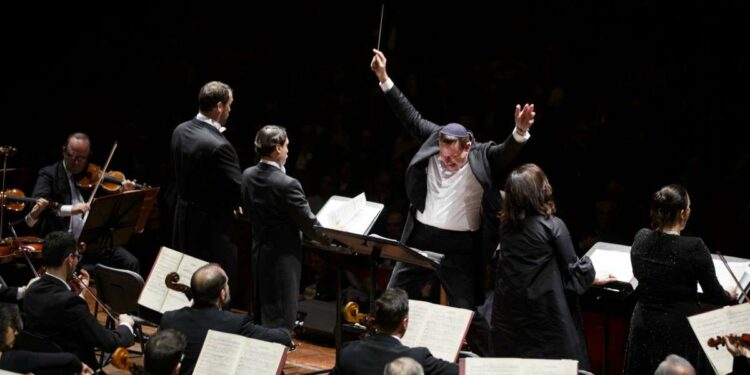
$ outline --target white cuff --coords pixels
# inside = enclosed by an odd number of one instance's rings
[[[34,227],[38,221],[38,219],[35,219],[31,217],[31,214],[27,214],[24,219],[28,227]]]
[[[389,78],[387,78],[387,80],[383,82],[379,83],[381,90],[385,93],[389,91],[394,85],[393,81]]]
[[[530,132],[526,131],[524,135],[519,135],[518,133],[518,129],[519,128],[515,127],[512,133],[513,136],[516,141],[520,143],[524,143],[527,142],[530,137]]]
[[[130,330],[131,334],[135,335],[134,334],[134,332],[133,327],[129,324],[125,323],[121,323],[118,325],[122,326],[123,325],[125,326]]]
[[[22,287],[18,287],[17,292],[16,300],[20,300],[24,297],[26,288],[25,286],[20,286]]]
[[[61,217],[72,216],[72,209],[73,205],[61,205],[57,213],[57,215]]]

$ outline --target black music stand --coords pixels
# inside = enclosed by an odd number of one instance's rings
[[[314,243],[314,247],[331,252],[336,255],[337,283],[337,292],[336,301],[337,311],[334,329],[334,336],[336,352],[336,364],[338,364],[341,344],[341,283],[342,274],[340,255],[367,256],[369,261],[370,271],[370,305],[374,302],[375,279],[375,269],[378,262],[383,259],[389,259],[419,266],[434,270],[439,264],[444,255],[431,252],[417,250],[409,247],[396,240],[386,238],[375,235],[356,234],[323,227],[319,227],[327,236],[341,244],[342,246],[331,246]]]
[[[86,244],[86,252],[92,253],[117,246],[121,246],[128,242],[134,233],[141,233],[150,212],[158,188],[147,188],[145,189],[129,191],[124,193],[105,196],[93,199],[84,227],[78,240]]]

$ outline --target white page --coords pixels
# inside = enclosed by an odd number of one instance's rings
[[[236,369],[236,374],[257,374],[262,375],[266,374],[270,375],[277,374],[284,366],[280,364],[284,358],[287,348],[280,344],[267,342],[250,338],[242,338],[248,340],[244,342],[238,363]]]
[[[204,265],[208,264],[208,262],[202,260],[185,254],[176,271],[180,277],[179,283],[189,285],[192,277],[196,270]],[[182,308],[191,305],[191,301],[188,300],[184,293],[172,290],[169,290],[162,307],[161,311],[162,313]]]
[[[327,228],[342,230],[347,223],[366,205],[366,199],[364,193],[362,193],[357,196],[348,200],[338,199],[330,199],[318,215],[317,218],[321,225]]]
[[[689,322],[700,344],[717,374],[722,375],[729,373],[732,369],[733,358],[723,345],[717,349],[709,347],[707,343],[709,338],[713,338],[717,336],[723,336],[731,333],[735,334],[739,334],[750,331],[750,304],[739,304],[741,305],[729,306],[708,312],[695,315],[688,317]]]
[[[194,370],[194,374],[199,375],[204,374],[208,375],[219,374],[234,374],[237,360],[239,356],[242,344],[239,336],[212,330],[209,330],[205,340]]]
[[[433,356],[451,362],[455,361],[463,341],[467,329],[473,315],[473,311],[453,307],[440,305],[422,301],[410,300],[409,325],[402,341],[404,345],[412,347],[425,347],[429,349]],[[412,327],[413,323],[417,323],[417,327]]]
[[[349,220],[341,229],[346,232],[360,234],[364,235],[380,212],[382,208],[365,205],[352,217]]]
[[[578,361],[565,359],[558,360],[544,359],[499,358],[466,358],[464,361],[464,375],[495,375],[499,374],[508,375],[524,375],[528,374],[539,375],[573,375],[577,374],[578,368]]]
[[[167,295],[170,290],[166,286],[165,279],[168,274],[177,270],[183,254],[166,247],[162,247],[158,255],[155,263],[148,277],[139,297],[138,303],[143,306],[156,311],[162,311],[162,306]]]
[[[598,249],[597,247],[589,256],[595,268],[597,278],[603,278],[610,274],[614,275],[618,281],[630,283],[633,278],[633,271],[630,257],[630,253],[621,251]]]

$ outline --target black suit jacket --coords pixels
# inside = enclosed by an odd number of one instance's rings
[[[9,287],[4,285],[0,285],[0,302],[13,303],[17,303],[18,287]]]
[[[422,117],[400,90],[394,85],[385,96],[394,113],[404,126],[422,145],[408,165],[405,178],[406,191],[411,205],[402,236],[402,242],[406,243],[413,228],[415,217],[415,210],[424,211],[427,192],[427,166],[430,158],[439,152],[438,139],[442,127]],[[482,206],[482,225],[483,237],[482,252],[487,260],[497,245],[497,229],[499,224],[496,215],[500,208],[502,198],[499,191],[502,175],[519,153],[523,146],[510,135],[500,144],[491,141],[480,143],[472,139],[472,145],[468,156],[470,168],[483,189]]]
[[[62,205],[70,205],[72,202],[72,195],[66,170],[62,161],[59,161],[51,165],[44,167],[39,171],[32,194],[33,198],[44,198],[51,202],[56,202]],[[70,226],[70,216],[61,217],[56,214],[56,210],[48,208],[41,213],[39,222],[36,226],[39,230],[39,235],[43,237],[47,234],[54,231],[67,231]],[[83,196],[86,192],[81,192]]]
[[[177,184],[178,195],[173,232],[173,246],[177,250],[210,262],[218,262],[227,273],[231,284],[236,282],[236,269],[237,250],[232,233],[233,208],[240,205],[240,181],[241,173],[237,154],[227,139],[215,127],[194,118],[177,126],[173,132],[171,140],[171,156]]]
[[[97,362],[94,355],[94,346],[109,352],[113,351],[118,347],[130,347],[134,342],[134,337],[129,328],[122,325],[113,330],[109,330],[102,326],[89,311],[86,301],[71,291],[59,280],[49,275],[44,275],[27,290],[24,299],[23,307],[25,330],[51,340],[60,346],[64,351],[74,353],[84,362],[93,368],[97,368]]]
[[[425,374],[458,374],[458,365],[433,357],[429,350],[423,347],[410,348],[402,344],[395,338],[386,334],[379,334],[360,341],[352,341],[344,345],[340,351],[340,359],[336,369],[332,373],[339,375],[355,374],[360,375],[382,375],[386,364],[400,357],[410,357],[422,365]]]
[[[253,324],[247,315],[236,314],[228,311],[220,310],[215,307],[185,307],[181,309],[165,312],[161,320],[160,330],[170,328],[179,331],[186,335],[187,343],[181,367],[180,374],[191,374],[193,371],[209,329],[228,333],[237,334],[256,339],[283,344],[287,346],[291,344],[291,337],[288,330],[282,329],[271,329]]]
[[[301,247],[302,241],[301,230],[310,237],[323,243],[327,242],[325,237],[313,227],[317,224],[316,217],[311,211],[303,190],[298,180],[287,175],[277,167],[261,162],[254,166],[245,170],[242,177],[242,194],[243,206],[252,221],[253,241],[253,268],[258,287],[261,315],[264,324],[271,326],[293,327],[297,311],[297,302],[301,272],[302,252]]]

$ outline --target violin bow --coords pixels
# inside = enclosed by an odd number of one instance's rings
[[[724,265],[742,293],[744,297],[745,302],[750,302],[750,298],[745,290],[729,266],[728,263],[720,251],[716,251],[717,254],[722,261]]]
[[[92,203],[98,189],[106,174],[106,171],[110,163],[114,153],[117,147],[118,143],[119,142],[115,141],[110,152],[106,162],[101,170],[101,174],[94,187],[87,203],[90,206]],[[84,214],[83,221],[82,219],[84,228],[90,211],[88,211]]]

